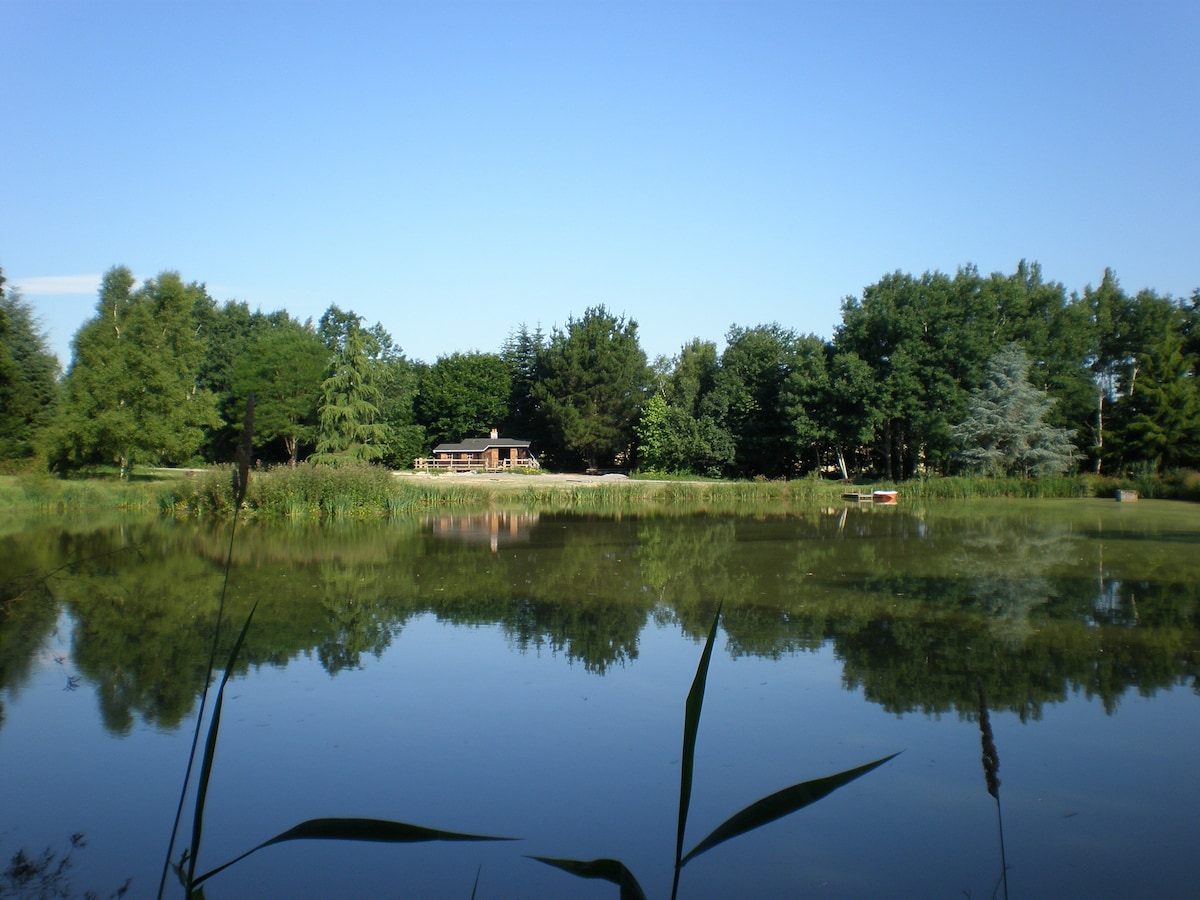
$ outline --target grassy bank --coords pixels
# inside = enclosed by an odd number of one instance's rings
[[[122,483],[115,475],[99,474],[85,478],[62,479],[46,474],[26,474],[0,476],[0,509],[12,511],[58,513],[91,511],[99,509],[117,511],[154,511],[159,509],[159,495],[181,475],[171,473],[165,476],[147,475]]]
[[[754,506],[808,503],[840,496],[841,487],[819,481],[694,483],[605,478],[536,476],[487,478],[413,477],[372,467],[334,469],[300,465],[297,469],[278,468],[260,472],[251,477],[244,510],[251,515],[290,518],[368,518],[444,509],[468,511],[496,508],[526,508],[534,510],[612,514],[665,506],[684,506],[695,508]],[[161,510],[181,515],[228,515],[232,513],[231,479],[228,470],[214,469],[188,481],[176,482],[173,491],[158,495]]]
[[[469,511],[503,507],[602,514],[657,510],[726,512],[767,510],[799,506],[840,504],[844,491],[896,488],[901,502],[1002,498],[1064,498],[1113,497],[1118,489],[1136,490],[1141,497],[1200,501],[1200,473],[1182,472],[1168,476],[1117,479],[1083,476],[1042,479],[959,477],[916,479],[896,484],[847,484],[808,478],[789,481],[747,481],[725,482],[537,476],[488,478],[416,477],[375,467],[335,468],[305,465],[258,470],[251,477],[243,509],[244,515],[280,519],[375,518],[442,509]],[[63,513],[99,510],[160,512],[168,515],[223,518],[232,515],[234,499],[232,468],[215,467],[203,470],[156,471],[125,483],[104,475],[68,480],[32,475],[0,477],[0,509],[26,512]]]
[[[1147,475],[1116,478],[1103,476],[1083,475],[1038,479],[967,477],[943,477],[911,480],[898,485],[903,497],[925,500],[1012,498],[1044,499],[1061,498],[1115,497],[1118,490],[1135,491],[1144,499],[1171,499],[1200,501],[1200,473],[1185,470],[1161,475]]]

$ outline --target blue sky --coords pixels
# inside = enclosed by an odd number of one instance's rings
[[[771,323],[830,338],[843,300],[890,271],[1013,271],[1021,258],[1041,262],[1045,276],[1080,292],[1112,266],[1124,287],[1187,296],[1200,285],[1200,66],[1200,4],[1193,2],[642,2],[134,2],[79,0],[0,0],[0,267],[33,303],[63,363],[72,335],[93,312],[99,275],[119,263],[145,278],[169,269],[206,284],[214,298],[316,319],[332,302],[383,324],[410,358],[428,361],[456,351],[495,351],[520,323],[549,330],[599,304],[635,320],[646,353],[672,355],[693,336],[722,343],[728,327]]]

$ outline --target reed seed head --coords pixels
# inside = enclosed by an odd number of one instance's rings
[[[976,685],[979,703],[979,722],[981,734],[982,754],[982,761],[988,793],[998,800],[998,791],[1000,783],[998,776],[999,761],[998,754],[994,741],[986,699],[981,679],[977,679]]]
[[[248,483],[251,456],[254,424],[255,396],[252,391],[248,396],[241,438],[236,452],[237,468],[235,479],[235,508],[239,508],[244,500]]]

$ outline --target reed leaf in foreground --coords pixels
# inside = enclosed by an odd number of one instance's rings
[[[680,860],[682,865],[721,843],[806,807],[894,758],[899,753],[895,753],[870,763],[826,777],[793,785],[757,801],[728,819]]]
[[[344,840],[362,842],[401,843],[415,843],[431,841],[506,841],[514,838],[470,834],[446,831],[393,821],[368,818],[316,818],[301,823],[269,839],[231,860],[196,878],[192,883],[193,890],[209,878],[260,850],[273,845],[296,840]]]
[[[187,794],[216,657],[229,581],[238,516],[247,488],[255,419],[255,400],[252,392],[247,402],[240,442],[237,450],[238,464],[235,474],[234,489],[236,500],[211,647],[207,663],[205,679],[183,782],[161,874],[157,897],[162,898]],[[205,755],[206,770],[202,772],[199,792],[194,811],[194,827],[186,882],[190,889],[200,837],[200,825],[203,815],[203,802],[215,746],[221,701],[225,685],[254,613],[253,607],[236,643],[223,676],[219,694],[207,735]]]
[[[682,851],[693,781],[695,748],[707,677],[721,613],[721,605],[718,606],[685,706],[683,745],[681,760],[681,777],[672,898],[676,896],[680,872],[683,864]]]
[[[200,768],[194,812],[192,843],[184,861],[187,867],[185,882],[188,897],[197,896],[197,889],[209,878],[256,852],[269,846],[295,840],[327,840],[398,843],[414,843],[432,841],[500,841],[514,838],[452,832],[394,821],[368,818],[318,818],[305,821],[265,841],[227,862],[197,877],[195,871],[199,851],[208,787],[214,762],[225,688],[249,629],[257,604],[254,604],[232,649],[215,701]]]
[[[705,644],[685,707],[684,727],[676,853],[671,896],[672,900],[677,896],[681,870],[687,862],[719,844],[802,809],[893,759],[896,753],[852,769],[811,781],[796,784],[754,802],[728,819],[684,856],[682,851],[694,775],[694,755],[708,672],[721,614],[719,606]],[[621,887],[621,900],[645,900],[645,893],[627,867],[616,859],[598,859],[587,861],[531,856],[530,858],[580,877],[606,880]]]
[[[195,886],[195,868],[201,839],[204,813],[208,787],[210,781],[220,723],[224,693],[229,677],[240,651],[253,618],[257,603],[254,604],[235,642],[220,683],[206,737],[204,752],[202,757],[193,816],[193,831],[188,864],[187,881],[189,897]]]
[[[476,841],[513,839],[445,831],[392,821],[366,818],[318,818],[305,821],[252,848],[239,856],[198,877],[195,873],[203,829],[206,802],[217,746],[225,688],[239,656],[257,607],[257,601],[252,607],[232,647],[219,687],[208,726],[200,768],[193,814],[192,840],[176,870],[183,881],[188,899],[203,897],[198,887],[209,878],[237,862],[266,847],[292,840],[343,840],[397,843],[433,841]],[[162,896],[197,745],[207,689],[212,676],[232,561],[233,544],[238,512],[245,498],[249,474],[254,415],[254,402],[252,394],[248,403],[241,445],[238,449],[238,465],[233,478],[234,519],[225,566],[217,620],[193,742],[158,895]]]
[[[620,900],[647,900],[646,895],[628,868],[616,859],[599,859],[583,861],[531,856],[529,858],[563,870],[582,878],[601,879],[620,886]]]

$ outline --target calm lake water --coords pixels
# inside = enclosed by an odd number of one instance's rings
[[[712,849],[683,868],[679,897],[1000,897],[1001,825],[982,770],[978,686],[982,686],[996,743],[1010,897],[1194,897],[1200,873],[1195,841],[1200,784],[1200,508],[1176,503],[1080,501],[791,510],[788,514],[592,517],[511,513],[402,519],[366,525],[239,525],[222,636],[223,660],[253,601],[259,605],[228,689],[208,800],[199,870],[214,867],[304,820],[325,816],[385,818],[445,830],[520,838],[516,842],[391,844],[292,842],[266,848],[208,881],[207,897],[456,897],[503,898],[619,896],[613,884],[577,878],[527,858],[620,859],[652,898],[669,898],[677,821],[684,704],[717,604],[724,605],[701,718],[685,851],[745,805],[778,789],[904,751],[893,760],[805,809]],[[70,852],[70,894],[111,891],[132,877],[131,896],[154,896],[184,773],[217,610],[230,527],[160,521],[52,521],[25,523],[0,537],[0,812],[0,855]],[[175,857],[191,837],[186,817]]]

